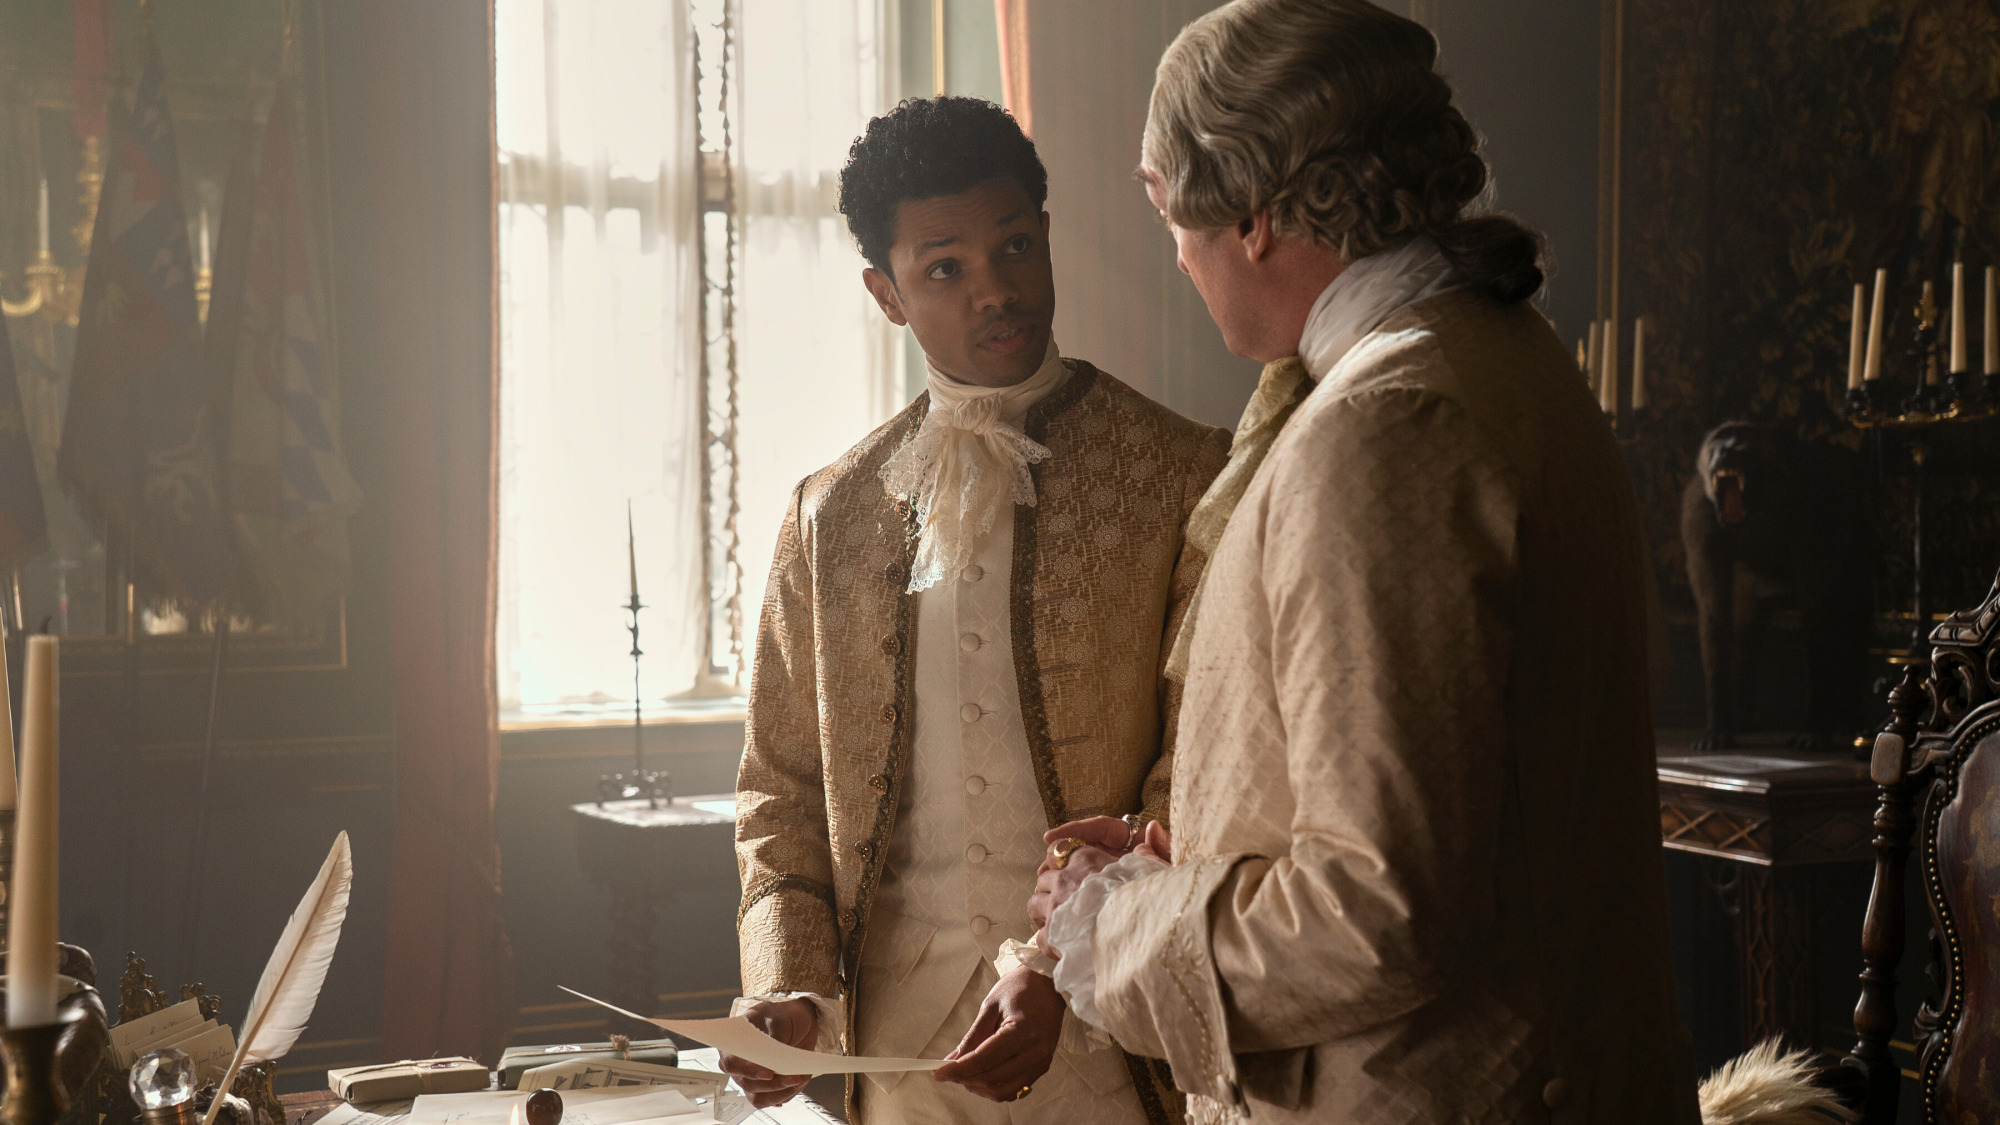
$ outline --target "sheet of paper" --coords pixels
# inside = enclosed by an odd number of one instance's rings
[[[805,1050],[784,1044],[758,1031],[743,1017],[677,1020],[646,1018],[563,986],[566,992],[633,1019],[653,1024],[678,1035],[688,1037],[782,1075],[814,1076],[825,1074],[874,1073],[934,1070],[944,1065],[944,1060],[839,1055]]]
[[[120,1024],[110,1029],[111,1044],[121,1067],[129,1067],[143,1051],[135,1049],[140,1045],[159,1038],[182,1026],[191,1027],[202,1022],[197,1000],[187,1000]]]
[[[709,1108],[698,1106],[680,1090],[664,1087],[620,1087],[606,1089],[566,1091],[563,1095],[563,1125],[718,1125]],[[530,1093],[525,1091],[485,1091],[470,1093],[424,1095],[417,1098],[403,1125],[519,1125],[525,1119],[524,1108]]]
[[[170,1045],[188,1054],[195,1067],[198,1079],[220,1081],[235,1051],[236,1045],[231,1028],[227,1024],[208,1028],[193,1036],[175,1041]]]
[[[732,1079],[714,1104],[714,1113],[719,1125],[838,1125],[840,1120],[802,1094],[779,1106],[761,1110],[756,1109]],[[680,1064],[682,1068],[714,1073],[718,1079],[728,1080],[719,1070],[719,1052],[712,1047],[680,1051]]]
[[[414,1099],[367,1104],[364,1108],[348,1103],[342,1103],[320,1119],[318,1125],[403,1125],[410,1114]]]
[[[524,1072],[519,1083],[519,1090],[531,1091],[546,1087],[560,1091],[633,1086],[666,1086],[684,1090],[692,1099],[698,1090],[704,1096],[712,1096],[720,1091],[726,1079],[720,1074],[614,1059],[575,1059],[543,1065]]]

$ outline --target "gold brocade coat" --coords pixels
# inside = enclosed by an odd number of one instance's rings
[[[845,996],[852,1043],[856,972],[911,753],[914,704],[915,597],[906,592],[915,545],[914,514],[886,493],[878,473],[889,456],[914,435],[929,406],[927,393],[795,490],[779,537],[760,624],[737,800],[737,857],[743,894],[738,917],[743,993],[794,991]],[[1080,816],[1137,812],[1166,821],[1178,688],[1159,674],[1204,560],[1183,544],[1186,518],[1227,458],[1228,434],[1181,417],[1082,361],[1065,359],[1070,376],[1027,414],[1022,429],[1052,454],[1033,468],[1038,504],[1015,506],[1010,625],[1020,702],[1037,786],[1048,826]],[[1134,1065],[1143,1102],[1159,1120],[1164,1072]]]

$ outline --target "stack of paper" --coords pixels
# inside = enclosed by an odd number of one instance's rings
[[[701,1070],[692,1070],[647,1063],[598,1058],[594,1059],[574,1059],[533,1068],[523,1074],[519,1089],[529,1091],[547,1088],[563,1091],[604,1088],[665,1086],[679,1089],[689,1097],[712,1096],[720,1092],[725,1083],[723,1075]]]
[[[129,1069],[138,1058],[152,1051],[168,1047],[176,1048],[187,1054],[195,1065],[198,1081],[220,1081],[235,1051],[236,1044],[230,1027],[202,1017],[198,1000],[189,999],[147,1015],[120,1024],[110,1029],[110,1041],[115,1060],[120,1069]]]

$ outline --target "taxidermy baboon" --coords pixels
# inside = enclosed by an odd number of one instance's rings
[[[1850,739],[1860,719],[1871,613],[1868,531],[1851,456],[1841,449],[1798,442],[1751,423],[1727,422],[1708,433],[1698,453],[1696,474],[1684,490],[1681,523],[1689,580],[1696,600],[1708,726],[1695,743],[1696,750],[1735,747],[1737,734],[1752,729],[1760,649],[1773,611],[1789,602],[1800,614],[1807,665],[1806,728],[1793,743],[1796,749],[1829,749]]]

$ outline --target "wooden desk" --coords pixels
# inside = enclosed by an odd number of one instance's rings
[[[1873,816],[1877,797],[1866,763],[1847,756],[1806,755],[1782,749],[1782,741],[1773,736],[1736,751],[1693,755],[1663,738],[1658,766],[1662,845],[1722,862],[1716,890],[1734,901],[1724,907],[1736,917],[1742,1022],[1745,1046],[1782,1032],[1794,1046],[1817,1043],[1813,1006],[1812,888],[1804,869],[1823,864],[1872,863]],[[1861,919],[1854,921],[1857,954]]]
[[[653,939],[657,908],[682,890],[737,890],[734,853],[734,793],[679,798],[653,809],[645,799],[572,805],[576,819],[579,862],[587,878],[609,891],[612,934],[609,951],[610,1001],[635,1012],[648,1013],[655,1011],[657,950]],[[613,1016],[607,1022],[610,1033],[657,1035],[657,1028]]]

